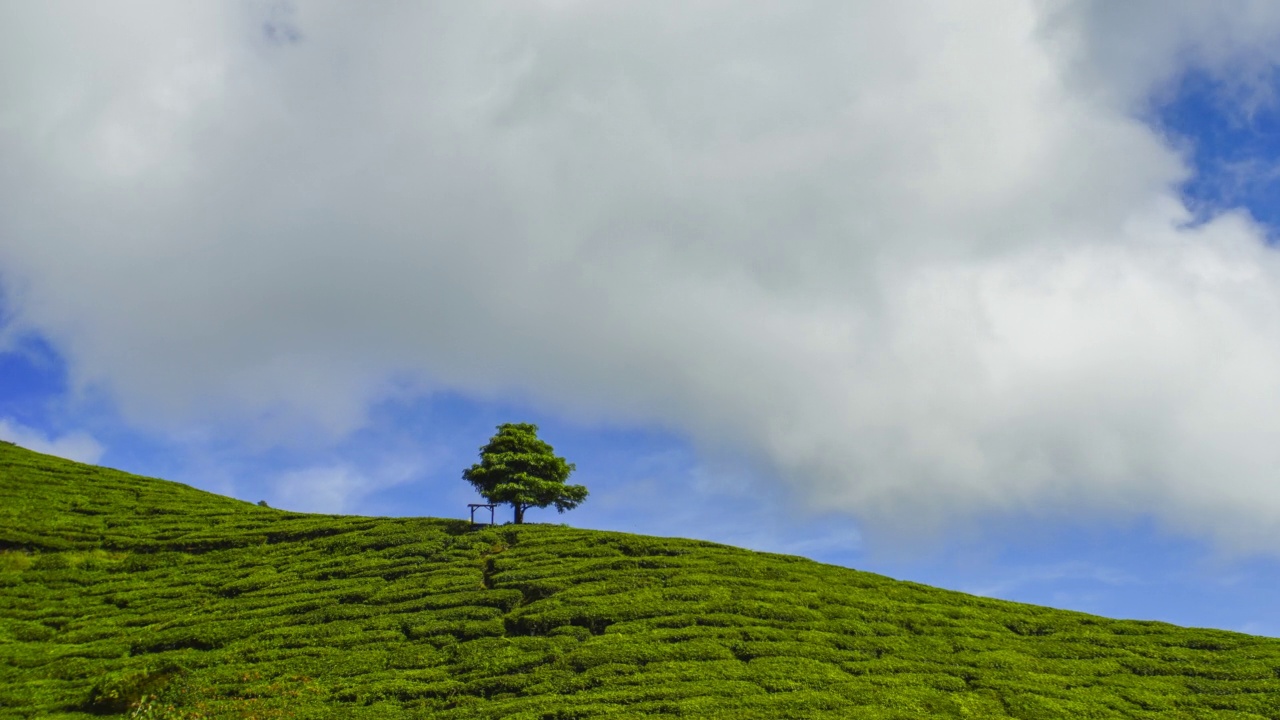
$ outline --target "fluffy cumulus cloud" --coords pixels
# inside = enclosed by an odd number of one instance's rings
[[[272,479],[270,486],[275,504],[284,509],[298,512],[341,513],[350,512],[364,498],[374,493],[411,482],[422,469],[420,463],[415,461],[402,461],[383,465],[372,473],[363,471],[349,463],[322,465],[281,473]]]
[[[73,432],[55,436],[7,418],[0,418],[0,439],[40,453],[52,455],[86,463],[97,463],[101,458],[105,450],[102,444],[85,432]]]
[[[1280,6],[1270,3],[980,1],[705,3],[473,2],[457,4],[13,3],[0,10],[0,275],[12,325],[43,333],[67,355],[75,384],[108,389],[131,421],[156,427],[246,421],[258,436],[352,432],[378,398],[447,388],[486,398],[518,393],[580,420],[657,423],[684,431],[707,452],[747,455],[813,502],[855,514],[871,532],[913,532],[991,513],[1152,515],[1240,550],[1275,548],[1280,535],[1280,402],[1280,261],[1245,214],[1231,212],[1194,227],[1175,190],[1190,172],[1176,145],[1140,118],[1188,69],[1241,80],[1232,88],[1259,103],[1276,53]],[[340,467],[316,481],[340,508],[358,477]]]

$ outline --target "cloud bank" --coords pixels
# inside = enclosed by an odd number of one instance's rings
[[[102,444],[85,432],[74,432],[55,437],[10,419],[0,418],[0,440],[4,440],[33,451],[91,464],[99,462],[105,450]]]
[[[1189,68],[1230,79],[1235,97],[1263,103],[1280,23],[1274,3],[1028,2],[579,3],[550,2],[382,5],[220,5],[24,3],[0,10],[0,278],[14,328],[42,333],[66,354],[75,386],[108,389],[132,423],[161,430],[202,422],[279,440],[307,432],[339,437],[360,427],[375,400],[448,388],[483,398],[520,394],[583,422],[650,423],[682,431],[706,451],[747,455],[816,504],[857,516],[870,538],[925,532],[996,513],[1130,517],[1144,513],[1235,550],[1274,550],[1280,537],[1280,402],[1280,262],[1246,214],[1230,212],[1194,227],[1175,190],[1190,173],[1174,140],[1139,119]],[[351,494],[352,471],[326,473],[334,507]]]
[[[410,482],[421,468],[416,461],[405,461],[383,466],[373,474],[367,474],[348,463],[312,467],[281,473],[272,480],[273,499],[285,509],[293,511],[338,514],[351,512],[353,507],[360,499],[378,491]]]

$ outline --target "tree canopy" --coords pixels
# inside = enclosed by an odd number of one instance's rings
[[[508,423],[498,426],[498,431],[480,451],[481,461],[463,471],[463,478],[472,484],[482,496],[492,503],[511,504],[514,509],[514,523],[522,523],[525,510],[531,507],[543,508],[554,505],[560,513],[578,506],[588,495],[587,489],[580,485],[565,485],[566,480],[576,466],[555,455],[553,447],[537,437],[537,426],[530,423]]]

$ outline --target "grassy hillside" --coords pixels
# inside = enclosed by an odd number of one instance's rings
[[[171,483],[58,459],[0,444],[0,717],[90,717],[95,714],[182,718],[582,718],[593,717],[822,718],[1280,718],[1280,640],[1146,622],[1121,621],[965,595],[787,556],[752,552],[710,543],[537,525],[472,529],[463,521],[308,515],[263,508]]]

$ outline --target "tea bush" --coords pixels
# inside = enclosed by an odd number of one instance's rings
[[[473,528],[467,521],[299,514],[211,495],[180,484],[95,468],[0,444],[0,718],[121,716],[167,718],[579,718],[594,717],[817,718],[1280,718],[1280,641],[1233,633],[1106,618],[976,597],[781,555],[749,552],[712,543],[536,525]]]

